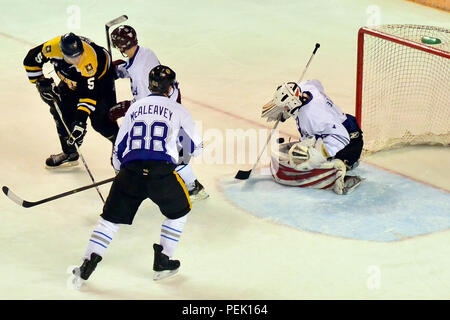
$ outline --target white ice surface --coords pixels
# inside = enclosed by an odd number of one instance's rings
[[[68,172],[51,172],[44,169],[44,161],[50,154],[59,152],[56,131],[47,107],[27,80],[22,62],[29,48],[71,30],[106,46],[104,23],[125,13],[138,33],[140,43],[153,49],[163,63],[173,67],[180,82],[184,103],[203,124],[203,130],[269,128],[259,117],[261,106],[271,98],[274,89],[281,82],[298,79],[317,41],[321,46],[305,77],[320,79],[328,93],[343,110],[354,114],[357,30],[369,22],[368,8],[380,10],[380,23],[426,24],[450,28],[449,13],[401,0],[241,1],[57,1],[0,1],[1,12],[0,89],[1,116],[0,121],[0,182],[27,200],[36,200],[91,183],[82,166]],[[208,200],[194,205],[176,252],[182,264],[178,276],[156,283],[152,279],[152,242],[159,242],[159,231],[163,218],[151,201],[144,202],[132,226],[122,226],[97,270],[80,292],[65,285],[70,276],[66,271],[72,266],[79,265],[90,235],[101,211],[101,202],[94,189],[28,209],[22,208],[2,195],[0,199],[0,299],[450,299],[450,234],[448,230],[405,240],[386,243],[346,239],[300,230],[257,217],[234,206],[219,187],[220,179],[233,176],[240,169],[251,169],[254,158],[246,164],[194,164],[194,171],[211,196]],[[449,149],[414,148],[375,155],[367,161],[450,191]],[[111,145],[90,128],[82,148],[86,160],[97,181],[114,175],[109,163]],[[80,8],[80,29],[68,28],[71,4]],[[130,97],[128,82],[117,82],[118,98],[123,99]],[[285,134],[297,135],[292,121],[280,127]],[[100,189],[106,196],[109,189],[107,184]]]

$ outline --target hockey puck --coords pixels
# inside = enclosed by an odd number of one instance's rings
[[[421,39],[422,43],[431,45],[440,44],[441,42],[441,40],[437,38],[425,36],[424,35]]]

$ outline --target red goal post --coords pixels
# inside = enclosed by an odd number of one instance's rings
[[[356,109],[355,114],[358,122],[362,129],[365,142],[365,153],[375,152],[380,150],[408,144],[433,144],[450,145],[450,30],[438,27],[414,25],[381,25],[383,26],[359,28],[358,37],[357,72],[356,95]]]

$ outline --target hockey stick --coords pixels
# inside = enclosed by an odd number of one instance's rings
[[[80,151],[78,146],[76,142],[74,142],[74,145],[82,161],[84,166],[90,177],[92,182],[95,184],[95,180],[91,172],[88,167],[86,162],[81,152]],[[56,110],[70,138],[71,134],[71,133],[63,119],[61,111],[56,101],[57,100],[53,100],[53,103]],[[105,201],[98,187],[96,187],[96,189],[104,205]]]
[[[121,23],[127,20],[129,18],[125,15],[122,15],[110,21],[105,24],[106,37],[109,55],[110,55],[111,62],[111,67],[115,67],[113,65],[112,57],[111,42],[110,38],[109,29],[113,26]],[[114,104],[118,103],[117,102],[117,97],[116,93],[115,80],[113,80],[113,84],[112,82],[114,93]]]
[[[122,15],[110,21],[105,24],[106,35],[108,50],[112,58],[111,44],[109,32],[110,26],[111,28],[114,24],[115,25],[119,24],[127,20],[129,18],[125,15]]]
[[[258,157],[256,162],[250,171],[239,170],[235,176],[235,178],[241,180],[248,180],[253,170],[255,169],[271,138],[273,133],[278,125],[280,121],[280,119],[278,119],[275,124],[271,131],[267,140],[262,150],[262,151]],[[319,48],[321,44],[317,43],[316,42],[313,52],[306,65],[298,82],[301,82],[305,73],[308,68],[310,64],[312,59]]]
[[[236,179],[245,180],[249,178],[252,172],[256,167],[269,142],[271,138],[273,133],[278,125],[280,121],[280,119],[278,119],[275,124],[271,131],[267,140],[262,150],[257,159],[257,160],[251,170],[247,171],[239,170],[236,175],[235,177]]]
[[[7,187],[3,185],[2,189],[6,196],[19,205],[25,208],[27,208],[42,204],[47,202],[61,198],[70,195],[95,187],[97,188],[100,185],[113,181],[116,178],[114,177],[108,179],[89,185],[68,191],[57,195],[53,196],[37,201],[33,202],[27,201],[22,199],[14,193]]]
[[[106,35],[107,41],[108,51],[112,56],[111,51],[111,43],[110,39],[109,30],[112,26],[119,24],[127,20],[129,18],[125,15],[122,15],[106,23],[105,26]]]

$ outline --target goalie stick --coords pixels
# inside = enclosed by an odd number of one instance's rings
[[[239,170],[235,176],[235,179],[244,180],[248,180],[252,172],[256,167],[270,140],[274,131],[278,125],[280,121],[280,119],[278,119],[275,124],[270,133],[265,145],[264,146],[254,165],[251,170],[246,171],[242,170]],[[319,48],[321,44],[317,43],[316,42],[313,52],[306,65],[298,82],[301,82],[302,79],[311,62],[312,59]],[[272,103],[270,102],[265,105]],[[281,114],[280,117],[281,119]]]
[[[249,178],[252,172],[256,167],[269,142],[271,139],[272,135],[279,123],[281,118],[281,115],[280,117],[276,122],[270,133],[266,142],[254,165],[251,170],[246,171],[240,170],[237,173],[235,177],[237,179],[241,180],[245,180]]]
[[[114,177],[89,185],[75,189],[56,195],[37,201],[33,202],[24,200],[11,191],[8,187],[4,186],[3,185],[2,190],[6,196],[19,205],[25,208],[29,208],[38,205],[54,200],[70,195],[89,189],[95,187],[105,184],[114,180],[116,178]]]

